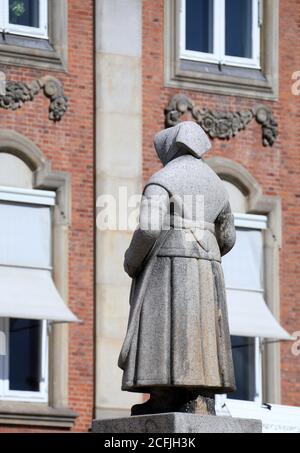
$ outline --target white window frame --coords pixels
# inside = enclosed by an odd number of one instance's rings
[[[0,326],[1,340],[5,339],[4,343],[6,351],[6,355],[0,355],[0,401],[33,402],[48,403],[49,368],[49,322],[42,320],[41,345],[40,391],[35,392],[9,390],[9,318],[0,318]],[[47,191],[14,188],[0,187],[0,201],[7,201],[20,204],[39,205],[49,206],[50,209],[55,205],[55,193]]]
[[[180,17],[180,55],[182,59],[225,65],[261,69],[260,54],[261,28],[261,13],[262,9],[261,4],[261,0],[252,0],[253,4],[252,38],[252,46],[253,58],[245,58],[225,55],[225,0],[214,0],[214,15],[213,20],[214,24],[213,45],[214,49],[213,53],[206,53],[194,51],[186,49],[186,0],[181,0]]]
[[[48,0],[39,0],[39,20],[40,28],[33,27],[17,25],[9,23],[9,0],[1,0],[0,9],[0,31],[6,33],[25,36],[31,37],[35,37],[43,39],[48,39]]]

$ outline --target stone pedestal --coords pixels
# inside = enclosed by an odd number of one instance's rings
[[[239,419],[230,417],[208,416],[180,413],[169,413],[167,414],[162,414],[113,419],[94,420],[92,428],[92,432],[97,433],[164,433],[231,433],[262,433],[262,425],[261,421],[248,419]]]

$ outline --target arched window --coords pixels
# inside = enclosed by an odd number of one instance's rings
[[[227,301],[237,388],[237,391],[227,398],[243,401],[278,403],[280,399],[278,382],[280,378],[279,348],[276,342],[290,339],[289,334],[280,326],[278,317],[279,307],[279,292],[278,251],[280,240],[280,200],[276,197],[264,196],[259,186],[252,176],[240,165],[227,159],[213,158],[206,162],[220,175],[228,192],[231,205],[235,218],[237,237],[236,245],[230,253],[223,258],[223,265],[227,296]],[[268,359],[268,354],[272,356],[272,361]],[[277,354],[277,361],[273,361]]]
[[[223,257],[223,267],[225,278],[229,311],[231,319],[232,334],[231,338],[237,390],[227,397],[237,400],[263,402],[262,386],[262,367],[261,340],[258,323],[259,311],[264,304],[264,268],[263,245],[263,233],[267,226],[267,216],[247,214],[247,199],[240,189],[235,185],[225,180],[224,183],[229,194],[230,202],[235,218],[236,233],[237,237],[236,244],[231,253]],[[266,334],[266,324],[261,331],[261,335]],[[275,331],[270,334],[277,335],[277,324],[275,324]],[[267,312],[266,316],[270,318]]]
[[[76,317],[68,308],[60,294],[65,295],[64,288],[54,276],[57,271],[63,275],[67,274],[67,247],[62,254],[62,245],[66,236],[68,193],[68,175],[51,171],[51,165],[36,146],[25,137],[12,131],[0,130],[0,334],[0,417],[5,419],[1,402],[39,402],[48,403],[49,407],[59,405],[63,407],[64,402],[58,400],[64,395],[60,390],[65,387],[64,379],[55,367],[59,363],[63,369],[67,351],[67,344],[62,341],[58,344],[63,332],[56,323],[77,321]],[[48,369],[50,350],[52,368]],[[59,425],[59,413],[55,415]],[[64,413],[64,425],[66,420]]]

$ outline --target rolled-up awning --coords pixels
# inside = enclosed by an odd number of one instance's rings
[[[258,291],[253,291],[233,289],[226,289],[229,321],[230,333],[235,336],[255,337],[268,338],[282,340],[291,340],[292,338],[289,333],[282,328],[269,309],[266,304],[262,293]]]
[[[70,311],[60,296],[54,284],[49,270],[33,269],[17,267],[0,266],[0,316],[3,317],[27,319],[48,320],[58,322],[79,322],[78,318]]]

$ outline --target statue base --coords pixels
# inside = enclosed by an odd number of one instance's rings
[[[231,417],[205,416],[192,414],[178,413],[168,413],[164,414],[146,415],[123,418],[95,420],[92,426],[92,433],[146,433],[200,433],[262,433],[262,423],[258,420],[233,418]]]

